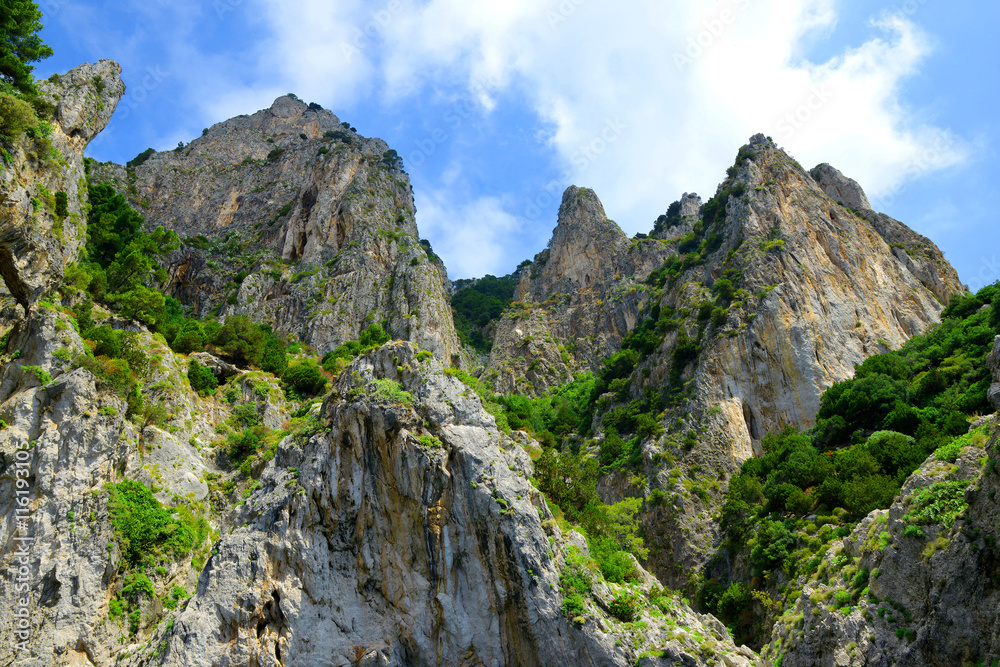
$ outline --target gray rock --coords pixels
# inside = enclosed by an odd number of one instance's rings
[[[1000,411],[1000,335],[995,338],[993,349],[987,358],[987,364],[991,372],[993,378],[993,382],[988,392],[988,397],[994,408]]]
[[[815,167],[810,173],[812,177],[819,185],[825,193],[835,201],[846,206],[854,211],[863,212],[871,210],[871,205],[861,186],[854,180],[849,178],[826,162]]]
[[[558,584],[563,544],[546,538],[537,506],[545,503],[508,455],[519,447],[499,432],[473,392],[443,371],[435,359],[419,360],[412,344],[389,344],[352,364],[322,408],[322,427],[315,435],[285,438],[235,522],[241,526],[219,541],[190,602],[169,629],[163,628],[150,639],[166,649],[155,657],[130,658],[131,665],[281,664],[289,660],[304,664],[382,664],[557,665],[569,659],[582,665],[633,665],[641,649],[662,646],[703,665],[707,656],[725,654],[733,665],[753,665],[753,654],[733,646],[724,627],[675,600],[665,612],[692,633],[680,636],[664,633],[647,617],[648,635],[621,642],[627,631],[603,611],[619,593],[604,584],[597,585],[593,606],[577,621],[564,617]],[[646,574],[645,589],[656,583]]]
[[[169,258],[167,291],[203,316],[218,308],[224,318],[237,313],[274,326],[275,330],[312,345],[323,354],[358,336],[367,325],[386,319],[388,332],[396,339],[408,340],[452,363],[467,364],[456,334],[450,308],[447,274],[441,262],[420,243],[408,174],[382,160],[389,147],[380,139],[365,138],[345,128],[334,114],[283,95],[268,109],[220,123],[182,149],[157,153],[135,169],[131,188],[124,169],[111,163],[95,168],[93,178],[117,186],[146,217],[147,227],[165,226],[176,231],[186,244]]]
[[[43,82],[39,84],[40,96],[57,106],[51,134],[46,140],[22,136],[9,148],[13,163],[0,171],[0,273],[9,292],[26,311],[61,282],[64,266],[75,259],[85,240],[85,213],[82,206],[85,199],[83,153],[88,142],[105,127],[124,91],[118,64],[108,60],[102,60],[95,65],[86,64],[67,72],[57,83]],[[57,214],[55,196],[61,192],[67,194],[66,214]]]

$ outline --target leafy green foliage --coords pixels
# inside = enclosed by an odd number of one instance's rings
[[[784,523],[776,521],[765,521],[755,537],[751,540],[750,561],[756,570],[761,571],[779,568],[783,566],[791,548],[795,543],[795,539]]]
[[[609,604],[609,610],[612,615],[620,621],[625,622],[630,622],[635,621],[639,617],[642,608],[641,597],[634,591],[626,590],[619,593]]]
[[[30,104],[9,94],[0,91],[0,143],[8,147],[28,130],[38,125],[38,120]]]
[[[392,337],[383,329],[383,324],[373,323],[361,332],[357,341],[348,341],[332,351],[323,356],[320,362],[324,370],[332,373],[338,371],[338,362],[348,362],[357,357],[381,346],[390,341]]]
[[[282,377],[282,381],[285,385],[287,390],[300,397],[316,396],[325,393],[328,383],[327,378],[322,375],[320,367],[315,359],[307,359],[302,361],[289,364]]]
[[[36,3],[29,0],[1,0],[0,5],[4,19],[0,23],[0,90],[25,94],[31,94],[35,92],[32,63],[53,56],[52,48],[42,42],[38,34],[43,27],[41,22],[42,14]]]
[[[903,517],[908,523],[918,525],[931,525],[938,524],[949,528],[968,506],[964,494],[965,490],[970,484],[969,480],[937,482],[928,487],[916,488],[909,498],[911,510]]]
[[[150,147],[141,152],[134,158],[126,162],[127,169],[133,169],[138,167],[150,158],[156,151]]]
[[[455,292],[451,300],[456,330],[462,342],[485,354],[490,352],[493,342],[491,324],[497,321],[512,301],[519,277],[519,273],[515,272],[499,278],[489,274],[478,280],[455,280]]]
[[[151,560],[160,552],[183,557],[200,545],[209,532],[205,518],[196,515],[188,508],[182,507],[169,512],[154,498],[150,489],[137,481],[127,480],[115,485],[111,485],[108,505],[123,557],[133,568]]]
[[[206,367],[196,360],[192,360],[188,367],[187,376],[191,385],[192,389],[201,394],[206,395],[213,393],[218,385],[218,380],[210,368]]]

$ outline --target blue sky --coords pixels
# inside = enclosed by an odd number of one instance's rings
[[[456,278],[505,273],[546,246],[555,222],[562,189],[572,184],[595,188],[611,218],[630,234],[651,229],[654,219],[685,191],[710,197],[742,144],[757,131],[770,135],[806,167],[827,161],[862,183],[874,205],[936,241],[972,289],[1000,279],[1000,227],[997,223],[1000,48],[993,37],[1000,20],[1000,3],[946,3],[941,0],[635,0],[627,6],[595,0],[142,0],[40,0],[46,23],[42,35],[57,54],[35,67],[39,78],[105,57],[121,62],[128,91],[109,127],[87,151],[95,159],[125,162],[147,147],[166,150],[200,135],[202,128],[241,113],[254,113],[288,91],[329,108],[365,135],[382,137],[402,155],[415,187],[418,225]]]

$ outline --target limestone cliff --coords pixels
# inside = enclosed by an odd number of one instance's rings
[[[968,664],[991,664],[1000,657],[1000,632],[996,612],[1000,599],[1000,562],[998,550],[1000,510],[997,450],[1000,437],[995,416],[985,420],[991,437],[981,436],[959,452],[954,464],[932,455],[906,482],[898,498],[889,509],[872,512],[849,536],[833,544],[819,570],[824,576],[803,577],[797,585],[803,592],[795,606],[776,624],[767,653],[773,658],[783,654],[782,665],[794,667],[915,664],[937,667]],[[990,358],[995,380],[1000,383],[1000,337]],[[854,586],[842,573],[862,573],[864,584]],[[838,593],[848,604],[835,603]]]
[[[16,141],[7,152],[10,162],[0,167],[0,273],[9,292],[26,311],[36,302],[60,283],[64,266],[74,260],[85,241],[85,215],[80,208],[86,199],[83,158],[84,148],[107,124],[125,90],[119,64],[102,59],[95,65],[85,64],[47,82],[39,82],[40,98],[55,106],[54,117],[41,119],[42,126]]]
[[[548,249],[539,254],[532,265],[522,271],[513,307],[498,324],[486,377],[504,392],[530,394],[565,383],[578,371],[598,369],[604,358],[619,349],[623,338],[637,323],[641,312],[655,294],[644,282],[650,273],[661,265],[670,252],[663,244],[656,240],[632,241],[609,219],[593,190],[571,187],[564,194],[557,225]]]
[[[269,109],[216,124],[185,147],[153,154],[132,169],[106,163],[95,168],[95,178],[116,184],[145,216],[147,227],[164,226],[176,231],[185,245],[169,259],[167,291],[200,314],[245,314],[315,346],[322,354],[353,338],[370,323],[388,319],[388,331],[396,338],[409,340],[453,363],[465,363],[450,312],[445,267],[419,240],[409,179],[382,140],[361,137],[328,111],[283,95]]]
[[[532,393],[566,380],[572,371],[597,368],[600,357],[616,350],[631,326],[651,315],[659,342],[632,372],[627,385],[598,403],[602,410],[655,396],[666,435],[648,438],[643,446],[648,485],[640,490],[612,478],[601,487],[609,500],[659,489],[672,495],[672,505],[648,514],[647,531],[657,536],[650,564],[678,586],[711,550],[714,528],[708,519],[714,500],[698,499],[684,483],[720,490],[720,481],[751,456],[762,435],[785,426],[812,426],[823,390],[853,375],[855,365],[876,352],[897,347],[935,321],[950,297],[966,290],[934,244],[887,216],[846,208],[827,193],[861,206],[865,198],[858,185],[827,166],[815,172],[821,183],[761,134],[744,147],[716,195],[697,212],[695,195],[673,205],[648,238],[627,239],[605,216],[592,191],[567,190],[551,246],[523,271],[518,299],[498,327],[496,343],[484,376],[508,390]],[[685,477],[659,462],[678,459]]]
[[[616,596],[612,589],[601,587],[591,608],[574,621],[563,613],[559,579],[566,545],[556,526],[543,530],[543,519],[551,518],[543,499],[527,480],[532,465],[519,445],[501,434],[474,394],[408,343],[392,343],[351,365],[320,410],[321,427],[310,437],[287,437],[261,477],[261,484],[232,522],[238,527],[216,544],[188,607],[151,637],[157,650],[126,662],[137,665],[289,664],[418,665],[627,665],[645,651],[644,664],[701,664],[724,655],[728,665],[751,665],[755,655],[733,646],[724,627],[710,617],[699,617],[679,601],[670,602],[665,624],[646,608],[641,615],[652,627],[635,634],[601,609]]]

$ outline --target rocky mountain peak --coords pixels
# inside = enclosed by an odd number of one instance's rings
[[[10,166],[0,170],[0,271],[9,292],[25,310],[61,283],[64,265],[75,260],[85,240],[82,200],[86,195],[79,187],[84,180],[83,153],[86,146],[107,124],[126,88],[120,77],[121,67],[112,60],[101,60],[96,65],[84,64],[63,75],[38,84],[40,97],[54,106],[53,117],[38,119],[41,125],[48,123],[51,131],[18,137],[9,148]],[[60,204],[65,196],[65,208]]]
[[[56,105],[55,120],[61,130],[80,150],[106,127],[125,92],[125,85],[120,76],[122,68],[116,61],[103,59],[94,64],[85,63],[52,80],[39,82],[38,86],[40,95]]]
[[[835,201],[856,211],[871,211],[871,205],[862,187],[854,180],[847,177],[841,172],[827,163],[822,163],[811,170],[810,174],[828,196]]]
[[[564,280],[583,288],[592,286],[610,268],[601,261],[604,253],[613,252],[629,244],[628,238],[616,224],[608,219],[602,204],[593,189],[572,186],[565,191],[559,213],[558,223],[552,238],[546,273],[550,280]]]

